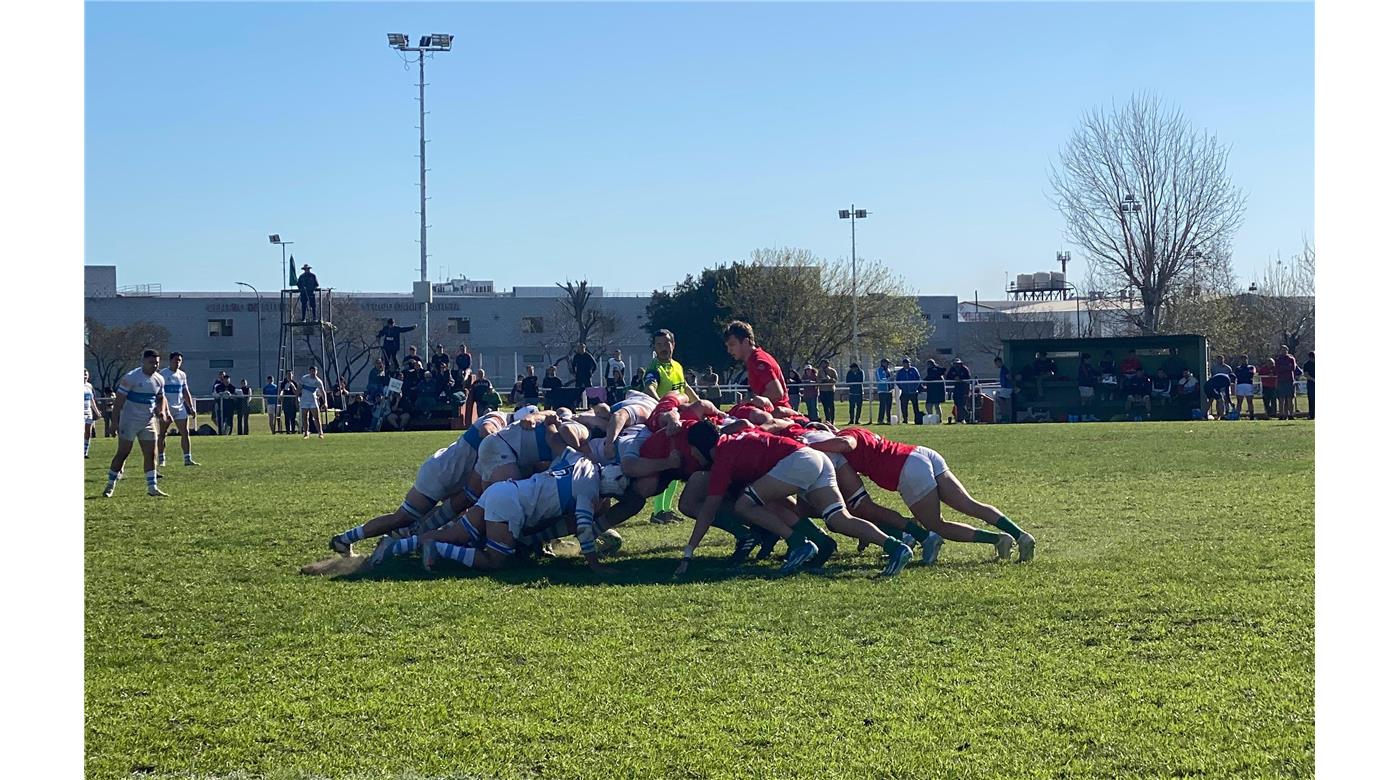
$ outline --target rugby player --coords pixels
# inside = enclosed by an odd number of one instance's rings
[[[480,486],[479,477],[474,473],[479,447],[484,439],[507,426],[509,421],[505,413],[493,411],[479,417],[453,444],[438,450],[423,462],[401,505],[391,513],[378,516],[365,523],[331,537],[329,548],[342,556],[352,555],[352,544],[363,539],[384,535],[422,521],[429,527],[438,527],[450,521],[476,501],[478,494],[470,483]]]
[[[101,415],[96,404],[95,393],[90,381],[89,371],[84,368],[84,401],[85,423],[84,458],[89,458],[90,441],[94,436],[94,420]]]
[[[565,415],[553,410],[539,411],[532,405],[515,411],[515,422],[483,439],[478,451],[475,471],[480,478],[483,491],[492,484],[509,479],[524,479],[545,468],[568,449],[586,450],[592,431],[587,425],[574,419],[572,413]]]
[[[748,387],[752,396],[767,398],[775,407],[785,407],[788,403],[788,390],[783,372],[775,358],[763,349],[755,345],[753,327],[744,321],[735,320],[728,323],[724,331],[724,342],[730,356],[745,365]]]
[[[324,439],[324,432],[321,417],[321,412],[327,405],[323,381],[318,375],[318,370],[315,365],[311,365],[308,370],[308,374],[301,377],[300,384],[300,408],[303,439],[308,439],[310,430],[310,420],[315,419],[319,439]]]
[[[1018,546],[1018,562],[1030,562],[1034,556],[1035,539],[993,506],[974,500],[949,468],[941,455],[930,448],[891,441],[861,427],[849,427],[840,430],[835,438],[810,445],[816,450],[844,455],[847,464],[859,474],[868,477],[883,489],[897,491],[923,529],[951,541],[994,544],[999,559],[1008,559],[1013,545]],[[982,520],[1000,530],[1000,534],[974,528],[966,524],[946,521],[941,516],[942,503],[961,513]]]
[[[102,495],[111,498],[125,462],[131,451],[134,442],[138,442],[142,453],[148,496],[167,496],[158,487],[155,461],[156,423],[168,426],[171,422],[163,390],[164,381],[159,372],[160,357],[156,351],[148,349],[143,352],[142,365],[123,375],[117,384],[112,417],[118,421],[118,442],[117,449],[109,468],[108,481]]]
[[[816,542],[807,537],[810,521],[798,518],[782,499],[796,495],[817,509],[833,531],[881,545],[891,558],[882,575],[896,576],[912,558],[912,550],[898,539],[884,533],[868,521],[852,516],[842,500],[831,461],[822,453],[796,441],[762,431],[747,431],[723,437],[711,421],[693,424],[686,436],[696,458],[710,469],[705,499],[699,510],[695,526],[676,573],[682,575],[731,485],[742,488],[742,494],[736,501],[736,512],[750,522],[763,527],[789,542],[789,554],[779,573],[790,574],[821,553]]]
[[[193,459],[190,432],[190,426],[196,415],[196,406],[189,389],[186,374],[182,371],[183,355],[177,351],[169,354],[170,365],[160,371],[164,384],[164,391],[167,407],[179,432],[185,466],[199,466]],[[168,426],[162,425],[159,430],[157,442],[157,466],[165,466],[165,450]]]

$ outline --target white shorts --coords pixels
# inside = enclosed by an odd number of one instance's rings
[[[486,523],[503,523],[507,525],[513,537],[519,538],[526,521],[523,503],[518,493],[517,484],[507,481],[493,484],[486,488],[476,504],[484,510]]]
[[[640,450],[653,434],[650,430],[643,425],[638,425],[624,429],[617,438],[616,449],[619,464],[625,460],[631,460],[641,457]]]
[[[179,421],[188,419],[189,415],[187,410],[182,405],[178,407],[171,406],[170,411],[173,420]]]
[[[768,475],[782,482],[798,489],[798,493],[804,496],[812,490],[825,487],[837,490],[835,469],[831,461],[822,453],[805,447],[783,458],[770,471]]]
[[[300,409],[303,411],[316,411],[318,408],[318,404],[314,401],[309,403],[304,400],[300,402]]]
[[[1235,389],[1238,396],[1245,397],[1250,397],[1254,395],[1254,388],[1253,384],[1240,383],[1236,385]]]
[[[460,491],[465,487],[467,476],[476,464],[475,452],[468,447],[462,446],[453,449],[451,455],[447,455],[449,448],[442,448],[437,451],[420,466],[412,488],[419,493],[435,501],[442,501]]]
[[[799,437],[802,442],[810,445],[811,444],[835,438],[836,434],[823,430],[812,430]],[[823,452],[817,450],[823,455],[832,463],[834,469],[838,470],[847,462],[844,454],[836,453]]]
[[[85,425],[90,425],[94,423],[94,418],[90,415],[85,415]]]
[[[123,440],[134,441],[138,440],[147,441],[154,441],[157,436],[157,424],[154,416],[142,421],[138,418],[133,419],[123,415],[118,427],[118,437]]]
[[[926,447],[918,446],[908,457],[899,477],[898,491],[905,505],[911,507],[937,489],[937,477],[949,470],[942,456],[935,451]]]
[[[489,479],[492,472],[502,465],[510,465],[518,467],[517,460],[517,455],[505,441],[498,434],[493,434],[482,441],[478,449],[475,467],[476,472],[484,482]],[[512,476],[519,477],[518,471]]]

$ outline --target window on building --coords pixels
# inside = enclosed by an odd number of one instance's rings
[[[208,332],[210,337],[231,337],[233,334],[233,319],[212,319],[208,321]]]
[[[521,323],[522,333],[531,334],[540,334],[544,332],[544,317],[523,317]]]
[[[234,367],[234,361],[231,359],[209,359],[209,369],[230,369]]]
[[[450,325],[453,333],[461,335],[466,334],[470,334],[470,318],[449,318]]]
[[[938,348],[937,353],[941,355],[953,355],[953,348]]]
[[[947,320],[951,319],[951,315],[946,313],[942,315],[942,319]]]

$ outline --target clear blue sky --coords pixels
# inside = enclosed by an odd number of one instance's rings
[[[1048,270],[1064,241],[1061,219],[1048,199],[1047,173],[1083,109],[1152,89],[1233,147],[1231,174],[1249,196],[1249,212],[1235,245],[1235,267],[1245,281],[1276,253],[1291,254],[1313,229],[1314,141],[1313,7],[1308,4],[369,4],[96,4],[86,6],[86,262],[119,265],[119,283],[159,282],[168,290],[234,289],[234,279],[272,288],[281,258],[265,235],[279,231],[326,284],[344,290],[407,292],[418,273],[416,77],[386,45],[385,32],[454,32],[455,49],[428,62],[430,274],[495,279],[498,289],[584,277],[608,289],[649,290],[762,246],[790,245],[834,257],[849,256],[849,230],[835,212],[853,201],[874,213],[858,225],[860,255],[883,260],[921,293],[996,296],[1006,273]]]

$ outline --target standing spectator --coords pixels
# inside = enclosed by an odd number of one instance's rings
[[[546,375],[541,384],[544,390],[544,399],[547,405],[552,408],[564,405],[562,397],[563,381],[557,375],[557,367],[551,364],[546,371]],[[635,378],[637,383],[636,388],[640,388],[641,376]],[[638,374],[642,373],[639,368]]]
[[[215,425],[218,435],[230,435],[233,430],[233,397],[237,389],[226,372],[221,371],[212,388],[214,399],[216,420]]]
[[[1249,363],[1247,355],[1241,354],[1234,368],[1236,379],[1235,393],[1240,407],[1241,416],[1245,413],[1245,407],[1247,402],[1249,416],[1251,420],[1255,419],[1255,412],[1253,404],[1256,367]]]
[[[717,404],[721,404],[720,380],[718,375],[711,366],[706,366],[704,372],[697,378],[695,388],[701,399],[707,400]]]
[[[857,362],[853,362],[849,365],[845,380],[847,385],[849,425],[857,425],[860,421],[863,404],[864,387],[863,389],[864,375],[863,370]]]
[[[272,375],[267,375],[265,384],[262,389],[264,404],[268,417],[270,433],[276,434],[278,426],[278,388]]]
[[[1098,402],[1113,401],[1119,384],[1118,375],[1118,365],[1112,350],[1105,350],[1098,366],[1099,371]]]
[[[947,401],[947,392],[945,380],[946,370],[931,356],[926,362],[924,377],[924,389],[926,394],[925,415],[933,414],[937,423],[942,423],[941,404]]]
[[[489,411],[486,404],[486,395],[494,390],[483,369],[478,370],[470,387],[469,398],[475,410],[474,417],[480,417]]]
[[[1170,349],[1169,356],[1164,360],[1162,366],[1173,383],[1177,382],[1182,376],[1187,367],[1186,362],[1181,357],[1179,348],[1174,347]]]
[[[1213,359],[1209,372],[1210,377],[1219,374],[1231,374],[1233,377],[1233,368],[1227,363],[1222,355],[1216,355]]]
[[[1005,363],[1002,357],[998,356],[993,359],[998,371],[998,386],[995,392],[995,411],[994,418],[997,422],[1008,423],[1013,422],[1012,415],[1012,401],[1015,391],[1015,385],[1011,370]]]
[[[284,424],[284,433],[293,434],[297,427],[297,412],[299,404],[300,388],[294,377],[293,371],[288,369],[279,387],[280,407],[282,411]]]
[[[973,419],[970,407],[970,393],[972,376],[969,367],[959,358],[955,358],[945,374],[945,378],[953,383],[953,396],[955,417],[958,422],[969,423]]]
[[[405,371],[407,380],[407,372],[417,372],[421,374],[426,371],[426,367],[421,357],[418,353],[416,346],[410,345],[407,349],[402,370]]]
[[[1296,359],[1291,353],[1287,345],[1280,345],[1280,353],[1274,357],[1278,382],[1280,416],[1284,419],[1293,419],[1295,414],[1296,394],[1295,382],[1297,378],[1298,365]]]
[[[594,356],[588,352],[585,342],[576,343],[575,351],[570,364],[574,379],[574,386],[580,389],[581,393],[587,388],[593,386],[593,379],[594,373],[598,368],[598,363]]]
[[[112,387],[108,386],[104,386],[97,401],[98,408],[102,415],[104,426],[104,438],[110,438],[118,436],[112,423],[112,414],[115,402],[115,393]]]
[[[1306,391],[1309,409],[1308,412],[1308,419],[1315,419],[1315,351],[1308,351],[1308,360],[1303,364],[1302,368],[1306,381]]]
[[[893,377],[890,370],[890,361],[886,358],[882,358],[875,372],[877,397],[878,401],[877,416],[877,424],[889,424],[892,403]]]
[[[621,350],[615,348],[607,361],[606,368],[606,374],[610,379],[616,374],[619,370],[624,378],[624,384],[627,373],[627,365],[623,359]]]
[[[1124,380],[1134,375],[1144,367],[1137,355],[1135,349],[1130,348],[1125,356],[1120,363],[1119,368],[1119,372]]]
[[[517,406],[522,405],[523,393],[523,385],[524,375],[517,375],[516,380],[510,392],[510,403]]]
[[[84,457],[89,459],[90,441],[94,433],[94,421],[100,414],[95,393],[90,383],[90,373],[85,367],[84,372],[84,400],[85,422]]]
[[[468,350],[467,344],[463,343],[459,345],[459,351],[454,359],[457,383],[460,385],[465,385],[472,368],[472,356]]]
[[[308,367],[308,373],[302,376],[300,382],[301,391],[300,404],[302,424],[303,439],[308,439],[311,426],[311,422],[315,421],[318,439],[324,439],[324,433],[321,415],[326,408],[326,401],[325,384],[319,375],[318,368],[314,364]]]
[[[526,374],[521,382],[521,395],[524,403],[529,404],[537,403],[540,397],[539,384],[539,378],[536,374],[534,365],[527,365],[527,369]]]
[[[437,344],[434,353],[430,358],[429,368],[435,368],[440,365],[444,371],[450,370],[454,359],[446,353],[444,344]]]
[[[386,324],[375,336],[380,339],[384,362],[389,370],[399,370],[398,353],[400,346],[400,334],[416,329],[416,325],[404,326],[396,326],[394,318],[389,318]]]
[[[1099,375],[1092,362],[1091,356],[1087,353],[1082,353],[1078,370],[1077,383],[1079,391],[1081,407],[1090,404],[1094,399],[1098,385]]]
[[[237,425],[237,435],[249,435],[249,423],[252,389],[245,377],[237,389],[236,407]]]
[[[801,375],[801,395],[806,411],[807,417],[811,420],[819,420],[818,405],[819,388],[818,386],[819,374],[816,368],[810,364],[806,364]]]
[[[296,286],[299,292],[300,322],[315,321],[319,319],[317,296],[319,286],[317,278],[311,271],[309,264],[303,264],[302,273],[297,277]],[[309,305],[312,319],[308,320],[306,316]]]
[[[1265,357],[1257,369],[1259,388],[1263,401],[1265,417],[1270,419],[1278,416],[1277,393],[1277,376],[1275,362],[1272,357]]]
[[[896,374],[897,385],[901,393],[900,416],[905,423],[918,423],[922,421],[923,414],[920,408],[919,397],[922,385],[920,373],[917,368],[913,367],[910,358],[904,357]]]
[[[831,365],[829,359],[823,359],[819,362],[818,371],[818,397],[823,413],[823,418],[826,422],[835,424],[835,407],[836,383],[840,380],[837,372]]]
[[[802,384],[801,375],[794,369],[790,369],[787,374],[785,381],[787,385],[787,396],[786,405],[795,410],[801,408],[801,396]]]

